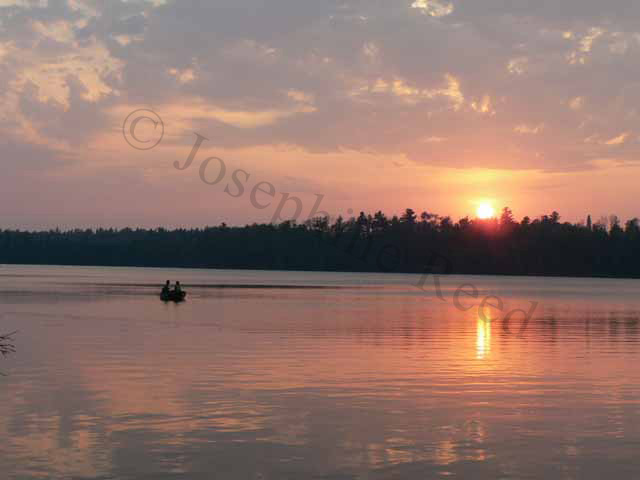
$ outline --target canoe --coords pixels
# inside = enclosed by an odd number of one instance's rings
[[[186,297],[186,292],[182,291],[178,293],[173,291],[167,293],[163,292],[159,295],[161,300],[166,302],[170,301],[179,302],[184,301]]]

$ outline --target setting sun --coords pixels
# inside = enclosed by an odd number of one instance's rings
[[[483,219],[487,219],[491,218],[495,216],[495,211],[493,207],[489,204],[488,203],[484,203],[479,205],[476,211],[476,214],[478,218]]]

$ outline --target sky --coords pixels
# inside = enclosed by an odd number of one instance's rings
[[[565,221],[579,221],[615,213],[624,219],[639,216],[637,197],[640,168],[640,2],[633,0],[407,0],[349,0],[81,1],[0,1],[0,226],[19,229],[184,226],[251,223],[295,216],[301,221],[315,209],[333,216],[379,210],[392,214],[411,208],[459,218],[474,213],[480,203],[511,207],[517,218],[559,211]]]

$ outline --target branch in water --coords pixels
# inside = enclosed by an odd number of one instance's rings
[[[13,340],[12,336],[17,332],[13,332],[5,335],[0,335],[0,355],[5,356],[15,352],[15,346],[10,342]]]

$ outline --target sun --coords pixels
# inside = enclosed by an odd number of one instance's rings
[[[479,219],[486,219],[493,218],[495,215],[495,211],[493,207],[489,204],[487,203],[483,203],[478,206],[478,207],[476,211],[476,214]]]

